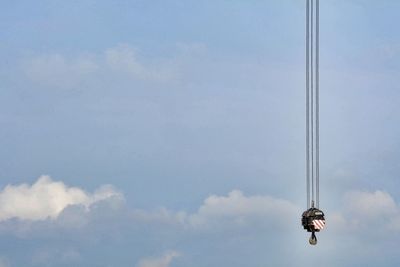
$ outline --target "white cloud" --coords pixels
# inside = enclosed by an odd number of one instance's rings
[[[273,227],[277,229],[283,228],[288,229],[295,229],[301,230],[299,218],[302,209],[295,204],[287,200],[276,198],[266,195],[245,196],[242,191],[234,190],[226,196],[212,195],[206,198],[203,203],[195,213],[177,212],[170,211],[166,209],[160,209],[154,212],[140,211],[135,212],[135,219],[146,222],[155,222],[159,223],[180,225],[185,228],[195,230],[202,229],[207,231],[211,229],[219,231],[233,227],[261,229],[259,227]],[[344,205],[337,210],[328,211],[326,215],[328,230],[335,234],[352,233],[364,233],[370,229],[379,225],[379,233],[387,233],[400,232],[400,206],[388,192],[378,191],[373,192],[351,191],[346,193],[343,198]]]
[[[229,226],[238,227],[247,227],[250,225],[254,226],[255,224],[267,226],[275,225],[278,227],[285,227],[293,221],[298,219],[300,209],[295,205],[289,201],[268,196],[245,196],[240,190],[235,190],[230,192],[227,196],[222,196],[212,195],[206,198],[203,203],[195,213],[188,213],[184,211],[176,212],[164,208],[160,208],[154,211],[140,210],[133,211],[133,220],[146,223],[159,223],[180,226],[188,229],[211,228],[215,229],[219,227],[219,229]]]
[[[192,231],[203,230],[223,231],[227,229],[237,228],[244,229],[270,227],[277,229],[292,227],[299,227],[299,219],[301,208],[287,200],[265,195],[246,196],[242,191],[234,190],[225,196],[221,195],[212,195],[206,198],[196,212],[176,211],[160,208],[153,211],[136,209],[127,212],[124,218],[130,221],[135,225],[145,225],[152,224],[176,227]],[[107,209],[114,209],[112,205],[121,203],[110,200],[124,199],[122,195],[110,186],[102,186],[93,193],[89,193],[79,187],[70,187],[59,181],[54,181],[48,176],[42,176],[34,184],[7,185],[0,193],[0,222],[14,218],[30,221],[57,220],[57,225],[76,226],[85,226],[91,218],[88,212],[92,210],[96,203],[104,203]],[[378,224],[381,232],[400,232],[400,207],[388,192],[378,191],[373,192],[351,191],[343,195],[344,204],[339,210],[327,212],[327,228],[336,233],[355,231],[359,233]],[[107,200],[106,204],[103,200]]]
[[[362,217],[369,218],[376,218],[382,216],[390,216],[395,214],[399,212],[398,206],[393,199],[390,194],[379,190],[374,192],[365,192],[355,191],[349,192],[345,195],[344,200],[346,204],[345,208],[346,208],[349,213]]]
[[[166,253],[161,257],[149,258],[141,259],[137,265],[137,267],[166,267],[170,266],[170,265],[173,260],[174,259],[180,256],[180,253],[179,253],[175,251],[170,251]]]
[[[389,193],[378,190],[374,192],[360,191],[351,191],[346,193],[343,198],[344,206],[336,212],[333,212],[331,215],[327,214],[328,226],[337,233],[343,232],[360,233],[364,236],[374,233],[383,234],[392,234],[400,231],[400,207]],[[375,229],[375,231],[370,231],[370,229]]]
[[[211,229],[222,230],[226,227],[239,227],[243,228],[255,226],[263,227],[268,226],[285,227],[298,219],[299,208],[289,201],[268,196],[245,196],[240,190],[234,190],[226,196],[213,195],[206,198],[203,203],[196,212],[176,211],[160,208],[154,211],[135,209],[127,213],[125,218],[138,225],[147,224],[153,224],[168,225],[188,230]],[[85,226],[90,219],[88,211],[93,210],[94,204],[107,200],[107,208],[114,209],[109,205],[114,205],[112,199],[123,199],[122,195],[110,186],[102,186],[93,193],[89,193],[78,187],[70,187],[59,181],[54,181],[48,176],[41,176],[34,184],[7,185],[0,193],[0,221],[5,221],[14,218],[30,221],[40,221],[48,219],[57,220],[57,225],[74,226]]]
[[[135,80],[141,80],[155,82],[163,82],[174,81],[178,76],[178,66],[174,57],[170,59],[155,59],[154,62],[148,59],[139,60],[138,49],[127,44],[122,44],[109,48],[102,52],[89,55],[80,55],[73,57],[69,57],[59,54],[47,54],[35,56],[24,61],[22,67],[25,74],[29,79],[40,84],[55,87],[68,87],[76,85],[82,82],[98,81],[101,78],[110,76],[115,80],[119,80],[123,77]]]
[[[273,223],[279,225],[283,225],[287,224],[288,218],[292,218],[298,216],[297,212],[298,208],[293,204],[287,200],[279,199],[268,196],[246,196],[240,191],[236,190],[231,192],[230,192],[228,196],[219,196],[213,195],[207,198],[196,214],[191,215],[189,219],[191,225],[195,227],[207,225],[211,224],[232,223],[236,225],[245,225],[245,224],[257,221]]]
[[[81,189],[76,187],[69,187],[62,182],[53,181],[49,176],[42,176],[33,184],[7,185],[0,193],[0,221],[15,218],[26,220],[44,220],[48,218],[54,219],[58,217],[65,208],[71,205],[81,205],[88,209],[95,203],[113,197],[123,197],[120,193],[116,191],[110,186],[105,186],[101,187],[92,194],[88,193]]]
[[[175,79],[177,75],[177,67],[172,61],[166,62],[159,60],[154,64],[141,62],[138,58],[138,49],[135,48],[126,44],[121,44],[117,46],[106,50],[105,53],[105,58],[106,66],[117,72],[128,74],[132,78],[142,80],[152,81],[159,82],[163,82],[170,81]]]
[[[133,75],[140,77],[144,77],[148,75],[147,71],[143,65],[141,64],[137,58],[137,49],[132,47],[125,44],[123,45],[121,44],[116,47],[105,50],[105,58],[108,65],[114,69],[119,70],[125,71]]]

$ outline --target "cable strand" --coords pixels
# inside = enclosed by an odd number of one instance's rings
[[[315,188],[314,185],[315,176],[314,175],[314,167],[315,169],[314,160],[314,0],[311,0],[311,19],[310,32],[311,30],[310,41],[311,44],[310,49],[310,58],[311,64],[310,63],[311,76],[311,82],[310,86],[311,96],[310,95],[311,101],[311,127],[310,125],[311,131],[311,200],[313,201],[315,200],[314,195]]]
[[[306,180],[307,202],[307,208],[310,208],[310,133],[309,129],[310,125],[310,120],[309,115],[310,117],[309,106],[309,97],[310,93],[309,80],[310,75],[309,68],[309,59],[310,55],[309,52],[310,44],[309,40],[310,28],[309,30],[310,15],[309,17],[310,8],[309,4],[310,0],[307,0],[306,3],[306,55]]]
[[[319,151],[320,147],[319,140],[319,51],[319,0],[316,0],[316,204],[318,209],[319,207]]]

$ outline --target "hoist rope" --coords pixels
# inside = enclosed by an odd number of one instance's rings
[[[319,0],[316,0],[316,205],[318,209],[319,207]]]
[[[309,74],[310,76],[309,69],[309,36],[310,32],[309,25],[309,0],[307,0],[306,7],[307,5],[306,16],[306,179],[307,201],[307,208],[309,208],[310,204],[310,155],[309,124],[310,120],[309,115],[310,114],[309,109]]]
[[[314,173],[314,37],[314,4],[314,0],[311,0],[311,24],[310,47],[311,53],[310,58],[311,64],[310,68],[311,72],[311,82],[310,86],[311,94],[311,148],[311,198],[314,202],[314,182],[315,178]]]
[[[319,150],[320,146],[319,141],[319,130],[320,126],[319,115],[319,37],[319,0],[315,0],[315,6],[314,4],[314,0],[307,0],[306,3],[306,83],[306,176],[307,198],[307,206],[309,209],[313,202],[318,209],[319,205],[319,176],[320,172],[319,165]]]

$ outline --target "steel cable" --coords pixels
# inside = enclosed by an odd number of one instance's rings
[[[319,183],[320,169],[319,165],[320,157],[320,145],[319,136],[320,132],[319,107],[319,53],[320,53],[319,42],[320,37],[319,34],[319,0],[306,0],[306,74],[305,72],[306,78],[306,176],[307,198],[307,206],[308,208],[314,204],[318,209],[319,205]]]
[[[307,204],[307,208],[311,207],[310,206],[310,133],[309,135],[310,120],[309,115],[310,117],[309,106],[309,97],[310,93],[309,80],[310,75],[309,70],[309,56],[310,58],[309,51],[310,46],[309,39],[310,30],[309,27],[309,20],[310,16],[309,12],[310,10],[310,6],[309,4],[310,0],[307,0],[306,4],[307,8],[306,13],[306,176]]]
[[[319,141],[319,0],[316,0],[316,205],[318,209],[319,207],[319,150],[320,146]]]
[[[311,32],[310,39],[310,58],[311,64],[310,63],[311,79],[310,89],[311,93],[310,99],[311,97],[311,127],[311,181],[311,198],[313,202],[315,200],[314,195],[314,182],[315,178],[314,173],[314,122],[314,0],[311,0],[311,15],[310,28]]]

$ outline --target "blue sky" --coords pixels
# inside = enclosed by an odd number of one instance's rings
[[[321,207],[327,215],[327,228],[319,236],[319,246],[308,246],[308,234],[301,229],[299,218],[305,207],[304,150],[304,100],[305,2],[292,0],[278,1],[172,1],[2,1],[0,12],[0,76],[2,80],[0,94],[0,267],[30,266],[141,267],[211,267],[308,266],[312,263],[327,266],[399,266],[400,260],[396,248],[400,237],[399,140],[400,133],[398,75],[400,68],[400,40],[396,19],[400,5],[399,1],[321,1]]]

